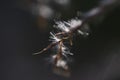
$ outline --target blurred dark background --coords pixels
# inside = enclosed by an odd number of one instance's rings
[[[31,4],[34,3],[34,0],[28,1],[30,0],[23,1],[25,0],[1,0],[0,3],[0,38],[1,68],[1,75],[0,80],[120,80],[120,9],[119,7],[115,9],[107,15],[105,17],[100,24],[92,24],[91,29],[91,34],[89,37],[85,38],[77,36],[73,42],[74,42],[74,44],[71,50],[74,54],[73,59],[74,57],[74,59],[71,75],[68,79],[62,76],[57,75],[53,73],[51,68],[47,62],[46,59],[51,54],[49,51],[44,54],[39,55],[37,56],[33,56],[32,53],[37,52],[45,47],[49,44],[48,37],[49,39],[49,33],[52,29],[53,21],[54,18],[44,18],[40,16],[37,14],[33,14],[31,8]],[[54,11],[57,14],[55,18],[66,20],[70,19],[76,16],[77,11],[85,12],[96,6],[98,4],[98,0],[71,0],[71,2],[68,6],[68,8],[64,5],[62,9],[61,7],[62,5],[49,4],[52,5],[51,7]],[[40,25],[44,23],[46,25]]]

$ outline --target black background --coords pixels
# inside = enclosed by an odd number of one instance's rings
[[[73,56],[74,60],[72,71],[72,74],[70,78],[65,78],[52,73],[52,71],[50,67],[45,59],[47,58],[50,52],[47,52],[46,56],[44,54],[36,56],[33,56],[32,53],[36,52],[43,48],[50,43],[48,41],[49,34],[49,30],[47,31],[43,31],[39,30],[36,24],[35,18],[30,12],[20,8],[19,7],[16,0],[2,0],[4,1],[0,1],[0,46],[1,52],[0,50],[1,60],[1,76],[0,80],[120,80],[120,8],[117,8],[108,14],[105,18],[101,23],[97,25],[93,25],[92,32],[91,36],[86,39],[80,39],[80,37],[76,38],[73,46],[72,51],[75,55]],[[93,7],[98,3],[92,0],[83,0],[85,1],[79,0],[81,1],[77,0],[72,2],[73,7],[72,11],[81,10],[86,11]],[[68,15],[70,12],[71,14],[73,13],[69,11]]]

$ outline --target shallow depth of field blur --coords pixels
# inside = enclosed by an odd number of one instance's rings
[[[120,80],[120,7],[119,7],[115,9],[111,12],[109,13],[102,19],[94,21],[94,23],[90,24],[91,35],[85,38],[78,35],[77,34],[73,41],[74,45],[72,46],[71,50],[74,54],[73,59],[74,59],[72,64],[71,71],[71,76],[67,77],[53,73],[52,66],[50,66],[50,64],[49,57],[51,53],[52,52],[48,51],[43,54],[34,56],[32,54],[41,50],[47,46],[50,42],[48,41],[49,39],[49,32],[54,30],[53,26],[55,21],[61,20],[65,20],[66,21],[72,18],[79,17],[83,14],[91,9],[96,6],[99,2],[99,0],[1,0],[0,5],[0,44],[1,62],[2,60],[1,66],[2,68],[0,80]]]

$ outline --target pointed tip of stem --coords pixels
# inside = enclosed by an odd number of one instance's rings
[[[34,53],[31,55],[37,55],[43,53],[43,51],[39,51],[41,52]]]

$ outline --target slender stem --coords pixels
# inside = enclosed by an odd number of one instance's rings
[[[104,15],[109,12],[113,10],[115,8],[120,4],[120,0],[102,0],[98,6],[85,13],[84,14],[81,18],[82,24],[79,25],[74,27],[70,28],[70,31],[66,32],[64,32],[56,33],[55,36],[59,36],[62,35],[63,37],[64,38],[60,40],[64,40],[65,35],[66,36],[70,38],[69,34],[70,35],[73,35],[74,31],[75,32],[82,27],[83,27],[84,24],[89,22],[93,22],[94,20],[95,19],[96,19],[100,16]],[[34,55],[42,53],[47,50],[51,48],[60,43],[61,42],[54,42],[56,43],[52,43],[45,48],[41,51],[37,53],[34,53]]]

